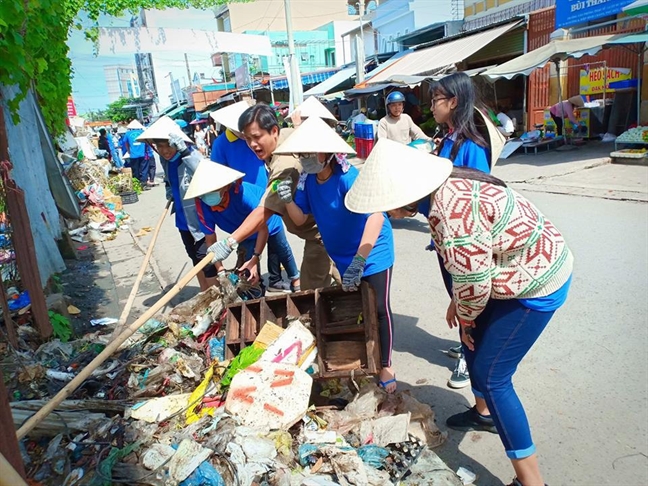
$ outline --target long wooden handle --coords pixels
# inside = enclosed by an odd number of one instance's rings
[[[121,332],[127,320],[133,305],[136,296],[148,266],[157,239],[164,220],[170,210],[172,200],[168,200],[163,212],[160,217],[156,226],[143,261],[136,279],[127,301],[124,307],[118,322],[112,335],[114,337],[118,336]]]
[[[15,470],[2,454],[0,454],[0,486],[27,486],[27,484],[24,480]]]
[[[203,268],[212,263],[214,254],[210,252],[192,269],[167,293],[163,296],[139,318],[129,326],[118,336],[98,355],[72,380],[67,384],[47,403],[18,429],[17,436],[19,441],[46,417],[64,400],[72,393],[107,359],[132,335],[161,309],[189,283]]]

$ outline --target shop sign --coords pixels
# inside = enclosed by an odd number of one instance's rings
[[[632,71],[628,68],[607,68],[607,77],[603,67],[596,67],[598,68],[580,69],[580,95],[586,95],[601,94],[605,91],[612,92],[615,90],[609,87],[611,83],[622,81],[628,81],[632,79]]]
[[[68,119],[70,117],[77,116],[77,113],[73,98],[69,95],[67,102],[67,115]]]
[[[631,4],[635,0],[558,0],[556,3],[556,28],[563,28],[599,19],[605,17],[619,14],[625,6]]]

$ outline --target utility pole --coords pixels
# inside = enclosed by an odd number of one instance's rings
[[[186,67],[188,79],[188,84],[189,86],[193,86],[192,78],[190,69],[188,59],[187,53],[184,53],[184,56]]]
[[[365,49],[364,40],[363,17],[365,10],[365,0],[359,0],[358,4],[360,25],[360,36],[356,38],[356,85],[365,81]]]
[[[295,47],[293,33],[291,11],[291,5],[290,0],[284,0],[287,36],[288,40],[289,56],[291,85],[290,98],[290,103],[293,110],[303,102],[303,88],[299,68],[298,61],[295,54]]]

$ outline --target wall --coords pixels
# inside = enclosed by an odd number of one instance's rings
[[[351,55],[351,46],[347,36],[347,38],[343,37],[347,32],[355,28],[359,25],[359,21],[348,21],[337,21],[331,22],[320,27],[318,30],[322,30],[328,32],[329,38],[333,40],[333,46],[335,50],[335,63],[337,68],[354,61],[353,57]]]
[[[50,191],[42,148],[37,138],[38,134],[38,118],[33,95],[29,94],[19,107],[20,121],[19,125],[14,125],[9,111],[4,107],[4,102],[0,103],[0,109],[5,109],[4,113],[11,160],[14,168],[10,174],[17,184],[25,193],[25,201],[29,215],[42,286],[43,288],[53,274],[64,270],[65,266],[55,240],[61,237],[58,210]],[[18,91],[13,87],[0,86],[0,99],[12,99]]]
[[[528,14],[543,9],[553,7],[557,0],[465,0],[464,17],[464,30],[468,31],[480,28],[518,16]],[[561,1],[569,1],[567,0],[558,0]]]
[[[325,54],[326,48],[333,48],[335,44],[333,39],[329,39],[329,34],[325,31],[316,30],[307,32],[299,31],[293,32],[296,53],[302,73],[319,70],[327,67]],[[269,37],[274,55],[272,57],[260,56],[258,66],[261,70],[271,75],[284,74],[283,58],[288,57],[289,51],[287,39],[287,34],[285,30],[275,32],[245,31],[246,34],[259,35],[265,35]],[[230,65],[231,71],[242,64]],[[254,75],[256,66],[250,66],[250,70]],[[241,61],[241,56],[237,56],[238,61]]]
[[[363,28],[363,34],[364,42],[365,58],[368,58],[380,52],[376,49],[377,33],[371,26],[372,25],[365,24]],[[353,29],[355,30],[350,31],[343,35],[344,41],[348,47],[350,53],[350,57],[347,61],[347,63],[355,62],[356,52],[356,43],[355,39],[360,33],[360,28]]]
[[[378,53],[399,51],[399,45],[397,39],[401,36],[435,23],[451,20],[451,1],[435,3],[434,8],[430,8],[430,2],[425,0],[390,0],[380,4],[376,10],[370,14],[372,25],[378,33]]]
[[[248,3],[232,3],[227,6],[229,13],[231,32],[242,33],[247,30],[266,31],[286,31],[286,26],[283,0],[258,0]],[[343,21],[353,20],[358,17],[348,16],[347,0],[291,0],[293,30],[298,31],[306,31],[313,30],[327,22],[338,20]],[[217,14],[226,10],[217,6],[214,10]]]

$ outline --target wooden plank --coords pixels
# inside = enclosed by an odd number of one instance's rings
[[[351,334],[366,334],[365,327],[366,326],[358,325],[354,322],[353,324],[337,326],[328,326],[320,331],[322,334],[328,336],[334,335]]]
[[[4,286],[4,282],[2,279],[1,271],[0,274],[0,302],[2,309],[3,314],[3,318],[7,332],[7,337],[10,343],[14,348],[18,349],[19,345],[17,332],[14,321],[11,316],[11,311],[10,311],[6,293]]]
[[[326,324],[326,318],[323,307],[321,295],[319,290],[316,290],[315,297],[315,305],[314,318],[316,342],[318,349],[317,360],[320,378],[324,376],[326,371],[324,364],[324,360],[326,353],[326,342],[321,331]]]
[[[0,440],[0,454],[6,458],[13,468],[22,478],[26,479],[25,469],[20,451],[16,434],[14,433],[15,429],[14,421],[9,402],[8,391],[5,386],[2,371],[0,368],[0,430],[2,430],[2,440]],[[0,112],[2,108],[0,105]]]
[[[374,291],[368,283],[363,282],[360,291],[362,293],[363,311],[363,319],[365,331],[365,335],[367,359],[367,369],[370,374],[377,374],[382,367],[380,353],[380,346],[379,325],[377,317],[377,304]]]

